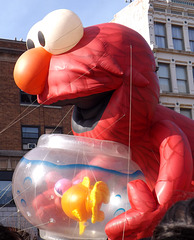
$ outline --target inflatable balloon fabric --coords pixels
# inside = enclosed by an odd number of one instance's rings
[[[32,43],[29,47],[34,47],[21,56],[15,66],[14,77],[17,85],[24,91],[31,94],[37,94],[38,102],[42,104],[54,104],[58,105],[71,104],[75,105],[72,117],[72,129],[73,135],[118,142],[130,147],[131,159],[139,165],[145,176],[146,181],[136,180],[128,183],[127,188],[131,209],[108,222],[105,228],[108,238],[112,240],[127,239],[138,239],[152,235],[153,230],[170,206],[179,200],[186,199],[193,195],[193,165],[194,135],[192,131],[194,125],[193,121],[159,104],[159,85],[154,56],[149,46],[140,34],[130,28],[114,23],[108,23],[87,27],[81,31],[79,20],[75,17],[78,31],[73,31],[77,28],[72,25],[72,31],[62,33],[69,23],[55,19],[59,12],[51,16],[55,17],[49,30],[45,22],[50,22],[50,15],[46,16],[34,29],[31,38],[27,40],[27,44]],[[76,34],[75,41],[70,37]],[[72,39],[72,46],[68,40]],[[57,52],[52,51],[57,48]]]

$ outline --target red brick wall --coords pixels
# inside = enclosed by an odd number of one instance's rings
[[[15,63],[18,58],[21,54],[26,48],[24,42],[5,40],[0,38],[0,150],[22,150],[21,131],[21,125],[39,126],[43,135],[45,126],[48,127],[56,127],[72,106],[68,106],[60,108],[55,108],[39,106],[40,107],[32,106],[31,107],[20,105],[20,91],[14,82],[13,77],[13,71]],[[63,133],[67,134],[71,132],[70,123],[71,113],[69,113],[62,123],[58,126],[63,128]],[[16,119],[20,119],[11,126],[8,125]]]

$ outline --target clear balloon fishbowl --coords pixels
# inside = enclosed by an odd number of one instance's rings
[[[144,175],[138,166],[130,159],[128,147],[122,144],[114,142],[61,134],[45,134],[40,137],[38,142],[37,147],[28,152],[19,162],[14,172],[13,179],[13,196],[17,207],[22,214],[31,224],[40,229],[40,236],[44,239],[54,239],[58,240],[71,239],[107,239],[104,229],[106,224],[113,218],[131,208],[130,206],[127,194],[127,182],[137,179],[144,179]]]

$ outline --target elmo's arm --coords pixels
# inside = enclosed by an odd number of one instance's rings
[[[153,147],[158,149],[160,154],[160,167],[157,181],[153,193],[142,180],[136,180],[128,183],[128,195],[131,205],[131,209],[115,218],[110,221],[106,226],[105,230],[110,240],[133,239],[142,239],[140,238],[151,236],[154,228],[163,216],[168,208],[174,203],[179,200],[182,200],[189,197],[193,171],[193,162],[189,143],[184,133],[173,123],[169,121],[160,121],[153,126],[151,130],[151,140],[153,143]],[[152,160],[156,162],[156,159]]]
[[[152,132],[152,140],[154,145],[159,148],[160,156],[160,166],[158,178],[155,188],[155,192],[158,201],[160,205],[166,204],[169,202],[174,202],[178,200],[180,195],[184,195],[184,192],[189,190],[191,184],[193,172],[193,163],[190,145],[184,133],[173,123],[169,121],[162,121],[154,125]]]

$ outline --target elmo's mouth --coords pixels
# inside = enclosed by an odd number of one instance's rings
[[[114,91],[108,91],[110,92],[105,92],[88,96],[72,99],[67,100],[59,101],[51,105],[59,106],[70,105],[75,105],[73,112],[72,121],[72,127],[73,131],[77,133],[81,133],[93,130],[102,116],[104,111],[105,110]]]

